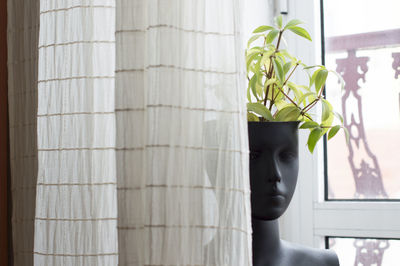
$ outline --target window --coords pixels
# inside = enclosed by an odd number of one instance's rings
[[[321,144],[315,155],[311,155],[304,151],[301,161],[298,187],[291,206],[281,223],[282,234],[285,239],[303,244],[320,248],[332,248],[338,253],[341,265],[398,265],[398,253],[400,245],[400,167],[398,161],[400,146],[400,23],[397,12],[400,8],[400,2],[395,0],[374,1],[370,0],[308,0],[304,1],[290,1],[288,19],[297,18],[307,21],[314,40],[313,46],[301,43],[288,43],[296,46],[299,56],[308,64],[320,64],[323,53],[327,67],[336,70],[342,74],[346,82],[346,93],[342,95],[335,79],[329,80],[327,86],[327,97],[341,113],[344,106],[345,122],[349,127],[352,134],[349,148],[345,145],[344,136],[338,135],[326,145],[326,151]],[[318,32],[324,32],[325,36],[318,40]],[[361,97],[351,95],[354,91]],[[305,140],[301,140],[300,145],[305,145]],[[324,169],[324,160],[328,163]],[[320,20],[321,13],[325,20]],[[326,45],[321,49],[321,43]]]
[[[397,214],[400,196],[400,167],[397,154],[400,150],[400,84],[398,79],[400,63],[400,23],[396,12],[400,7],[400,2],[394,0],[372,1],[358,0],[348,1],[323,1],[323,15],[324,51],[325,63],[328,68],[334,69],[343,76],[345,83],[344,92],[330,90],[331,80],[327,85],[327,97],[334,103],[335,108],[342,111],[344,122],[350,133],[350,144],[345,148],[344,135],[334,139],[327,144],[326,167],[325,197],[328,201],[341,200],[341,206],[336,210],[340,216],[347,212],[349,217],[353,217],[359,225],[353,232],[338,232],[339,225],[344,227],[340,229],[350,229],[352,222],[345,218],[346,223],[337,222],[331,226],[336,228],[335,237],[327,238],[328,247],[337,251],[343,265],[397,265],[400,242],[394,234],[400,229],[396,224],[391,224],[385,219],[393,219]],[[350,201],[359,201],[356,205]],[[353,221],[353,228],[357,225]]]
[[[336,109],[342,111],[345,123],[350,133],[350,143],[345,152],[342,148],[345,144],[343,135],[328,142],[327,155],[328,199],[400,199],[400,167],[397,154],[400,150],[400,51],[400,22],[396,10],[400,10],[400,2],[395,0],[370,1],[360,0],[347,1],[339,0],[337,1],[324,1],[325,64],[329,68],[341,73],[345,81],[344,95],[339,91],[329,89],[331,83],[327,85],[327,96],[335,105]],[[349,6],[348,11],[343,10],[343,6]]]

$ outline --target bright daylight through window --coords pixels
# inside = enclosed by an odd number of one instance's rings
[[[341,110],[344,118],[344,124],[350,132],[350,144],[345,147],[345,136],[340,136],[329,141],[327,145],[326,161],[327,172],[326,193],[325,198],[332,201],[340,200],[342,208],[354,208],[352,212],[376,214],[379,210],[383,215],[378,219],[372,219],[371,216],[359,217],[363,228],[372,228],[366,231],[370,236],[360,238],[350,235],[342,235],[336,232],[337,237],[327,237],[327,246],[337,252],[342,265],[379,265],[386,266],[399,265],[400,240],[395,238],[386,225],[392,216],[400,198],[400,167],[398,153],[400,149],[400,22],[398,15],[400,1],[394,0],[375,1],[371,0],[333,0],[323,1],[325,57],[326,66],[337,71],[343,76],[345,83],[344,92],[329,90],[329,88],[336,88],[336,80],[327,80],[327,97],[337,110]],[[347,230],[348,234],[358,234],[356,230],[352,231],[344,227],[337,230]],[[367,208],[378,203],[376,211]],[[380,237],[379,232],[385,232],[385,236]],[[392,208],[392,213],[383,211]]]

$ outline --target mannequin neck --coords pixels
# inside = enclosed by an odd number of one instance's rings
[[[253,239],[253,261],[256,266],[258,262],[263,262],[272,258],[279,258],[279,254],[281,251],[281,242],[279,232],[279,225],[277,219],[273,220],[260,220],[252,217]]]

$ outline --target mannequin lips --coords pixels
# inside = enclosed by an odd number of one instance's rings
[[[267,195],[268,202],[269,201],[274,202],[281,203],[285,202],[286,199],[284,195],[277,193],[273,193],[275,194],[271,194]]]
[[[285,198],[285,196],[283,194],[279,193],[270,193],[272,194],[267,194],[267,197],[280,197]]]
[[[265,192],[261,194],[255,193],[254,194],[255,198],[258,198],[259,204],[260,202],[262,206],[279,207],[286,205],[286,198],[284,194],[277,191],[278,192]],[[258,194],[258,196],[255,195]]]
[[[287,198],[285,197],[285,193],[281,190],[283,189],[278,188],[277,184],[274,184],[272,187],[272,189],[268,191],[267,189],[266,194],[266,196],[269,197],[282,197],[283,199]]]

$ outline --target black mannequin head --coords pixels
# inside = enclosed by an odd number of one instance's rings
[[[298,126],[299,122],[248,122],[249,137],[250,157],[250,174],[251,196],[252,217],[261,220],[273,220],[279,218],[287,208],[293,195],[297,181],[299,163],[298,160]]]

